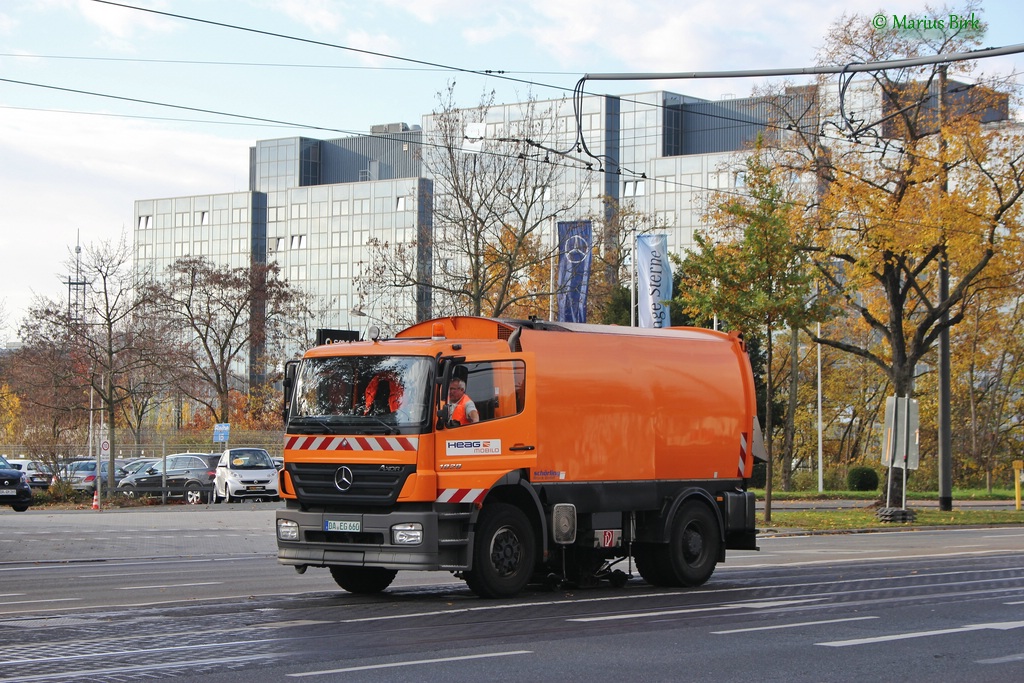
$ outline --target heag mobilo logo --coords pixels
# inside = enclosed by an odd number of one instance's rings
[[[501,455],[501,441],[494,439],[470,439],[466,440],[446,440],[446,455],[451,456],[494,455]]]

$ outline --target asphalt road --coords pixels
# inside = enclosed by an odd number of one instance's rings
[[[480,600],[447,573],[402,573],[387,594],[357,597],[338,590],[325,570],[310,569],[304,576],[276,563],[273,535],[274,504],[100,511],[0,513],[4,532],[0,550],[0,681],[129,681],[164,679],[220,681],[479,681],[483,680],[636,681],[719,680],[794,681],[1024,681],[1024,527],[764,537],[759,552],[733,552],[705,586],[690,590],[654,589],[636,577],[621,588],[530,590],[511,601]]]

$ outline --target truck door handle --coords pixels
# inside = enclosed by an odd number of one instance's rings
[[[531,445],[516,444],[508,448],[511,451],[531,451],[535,449],[535,447]]]

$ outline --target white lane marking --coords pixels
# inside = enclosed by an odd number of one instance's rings
[[[901,557],[889,555],[861,556],[857,557],[785,562],[781,563],[736,563],[729,567],[721,566],[715,569],[719,572],[733,570],[747,570],[755,568],[776,568],[809,566],[827,564],[840,564],[893,561],[895,560],[944,559],[961,556],[974,556],[997,555],[1018,552],[1014,549],[1005,548],[979,551],[967,551],[947,553],[923,554],[908,554]],[[835,550],[834,552],[844,555],[859,551]],[[796,555],[807,554],[800,551],[789,551]],[[756,557],[752,554],[736,559],[743,559]]]
[[[92,659],[110,656],[118,656],[138,654],[165,653],[186,650],[195,650],[212,649],[231,646],[243,646],[250,644],[279,642],[275,639],[269,638],[267,639],[241,640],[228,642],[153,648],[138,648],[132,649],[99,651],[73,655],[62,655],[15,659],[8,659],[4,660],[5,665],[10,664],[20,664],[44,662],[64,662],[76,660]]]
[[[646,612],[639,612],[589,617],[570,618],[565,621],[582,623],[635,619],[640,619],[694,613],[750,608],[751,609],[765,609],[819,601],[825,598],[811,598],[799,600],[787,600],[726,604],[709,607],[686,608],[673,610],[665,610]]]
[[[517,655],[532,654],[532,651],[512,651],[506,652],[486,653],[482,654],[400,662],[361,666],[286,674],[290,677],[304,677],[383,669],[439,663],[445,663]]]
[[[116,590],[142,590],[161,589],[187,587],[215,585],[220,585],[224,582],[208,582],[192,583],[172,584],[141,586],[133,586],[117,587]]]
[[[967,625],[955,628],[903,633],[857,639],[824,642],[816,643],[816,645],[832,647],[843,647],[890,642],[900,640],[935,636],[983,630],[1010,630],[1024,627],[1024,621],[1016,622],[996,622],[992,623]]]
[[[190,659],[160,664],[133,666],[119,666],[115,668],[66,671],[26,676],[20,675],[15,678],[0,678],[0,683],[27,683],[35,681],[60,680],[85,680],[95,677],[107,675],[124,675],[189,667],[214,666],[218,665],[250,662],[278,658],[282,656],[268,654],[234,657],[218,657],[213,659],[201,660]]]
[[[982,660],[977,660],[976,664],[999,664],[1016,662],[1020,661],[1024,661],[1024,653],[1009,655],[1001,657]]]
[[[863,617],[841,618],[826,620],[784,624],[769,626],[755,627],[734,629],[722,631],[712,631],[711,634],[729,634],[771,630],[803,627],[837,623],[867,620],[871,620],[881,618],[876,616],[861,616]]]
[[[17,601],[5,601],[0,607],[0,609],[9,605],[46,603],[67,602],[83,601],[83,598],[62,598],[60,599],[41,599]],[[0,614],[8,614],[8,612],[0,611]],[[21,612],[13,612],[10,614],[16,614]]]

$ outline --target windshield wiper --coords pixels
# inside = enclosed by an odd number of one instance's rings
[[[289,427],[309,427],[316,426],[331,434],[349,433],[355,430],[364,430],[368,428],[367,422],[376,423],[369,426],[373,429],[379,425],[383,429],[383,433],[389,435],[397,434],[401,431],[396,427],[375,416],[365,416],[342,418],[338,416],[300,416],[292,418],[289,422]]]
[[[290,426],[302,426],[315,425],[323,428],[329,433],[336,434],[344,431],[331,417],[319,416],[301,416],[292,418],[288,421]]]
[[[385,431],[384,433],[390,435],[399,433],[399,429],[395,426],[391,425],[379,418],[374,416],[365,416],[368,418],[376,422],[383,427]]]

